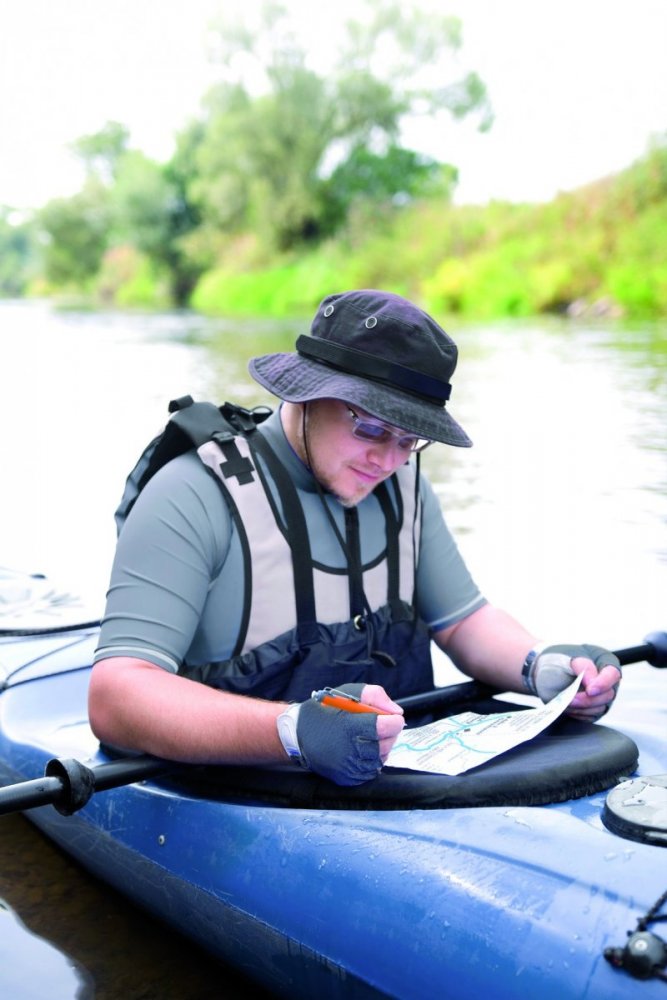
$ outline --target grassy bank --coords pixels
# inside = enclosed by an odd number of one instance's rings
[[[485,206],[452,206],[435,198],[390,211],[367,207],[360,209],[344,236],[310,251],[264,263],[261,267],[248,266],[247,256],[228,247],[220,264],[202,276],[191,298],[193,308],[207,314],[296,314],[310,312],[326,293],[350,287],[382,287],[413,297],[433,312],[480,318],[534,315],[544,313],[599,314],[646,318],[667,317],[667,148],[657,147],[626,171],[538,205],[495,203]]]

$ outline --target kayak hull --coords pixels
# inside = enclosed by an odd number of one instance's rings
[[[663,996],[664,984],[655,979],[640,981],[612,967],[603,955],[606,948],[621,946],[667,885],[662,847],[618,838],[601,823],[606,793],[552,805],[444,809],[299,809],[205,797],[163,782],[150,780],[96,794],[75,816],[63,816],[50,806],[29,811],[29,818],[90,871],[278,995],[294,997],[390,996],[417,999],[428,995],[507,998],[627,998],[628,994],[649,1000]],[[39,777],[52,757],[71,757],[88,762],[106,761],[87,725],[86,700],[90,658],[96,635],[91,633],[0,642],[0,659],[9,680],[0,698],[0,776],[5,783]],[[640,747],[640,773],[667,773],[665,700],[656,699],[655,674],[636,668],[654,686],[652,695],[639,686],[634,704],[644,705],[646,717],[630,734]]]

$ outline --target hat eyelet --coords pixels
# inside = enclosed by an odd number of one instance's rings
[[[325,307],[325,308],[323,312],[324,317],[328,317],[332,315],[334,311],[334,307],[331,303]]]
[[[374,328],[377,324],[377,319],[375,316],[371,316],[366,319],[365,324],[366,328],[370,329]]]

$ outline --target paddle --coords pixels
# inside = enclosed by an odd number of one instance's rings
[[[90,767],[74,759],[53,759],[47,764],[44,777],[0,787],[0,815],[16,812],[51,804],[63,815],[70,815],[84,806],[95,793],[130,784],[172,771],[191,766],[150,756],[145,755],[108,762]],[[449,704],[476,700],[497,693],[496,689],[474,680],[433,690],[397,700],[406,712],[427,710]],[[647,635],[643,644],[614,651],[622,665],[645,661],[656,667],[667,668],[667,632],[654,632]]]
[[[47,764],[44,777],[17,783],[0,788],[0,815],[51,804],[63,815],[70,815],[85,805],[94,793],[133,783],[186,766],[151,756],[143,755],[109,762],[90,767],[74,759],[53,759]]]
[[[449,704],[470,702],[491,696],[498,693],[498,689],[477,681],[469,681],[398,699],[398,703],[403,707],[406,714],[423,712],[435,708],[441,708]],[[646,636],[643,644],[614,651],[622,666],[645,661],[658,668],[667,668],[667,632],[655,631]]]

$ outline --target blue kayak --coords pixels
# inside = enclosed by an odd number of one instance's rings
[[[598,1000],[666,1000],[667,948],[661,936],[662,895],[667,889],[667,677],[644,662],[627,668],[620,696],[601,726],[573,722],[501,758],[496,772],[492,764],[476,769],[480,776],[497,774],[504,791],[471,772],[451,779],[388,772],[370,786],[347,791],[295,769],[187,768],[98,792],[70,816],[50,805],[28,810],[28,817],[84,867],[279,996],[331,998],[370,997],[424,998],[430,996]],[[92,626],[0,637],[0,781],[5,784],[41,779],[51,759],[74,760],[92,768],[112,761],[96,742],[87,722],[86,698],[97,629]],[[589,787],[568,787],[568,759],[590,780]],[[522,799],[523,778],[532,772],[540,777]],[[618,753],[615,775],[600,762]]]

